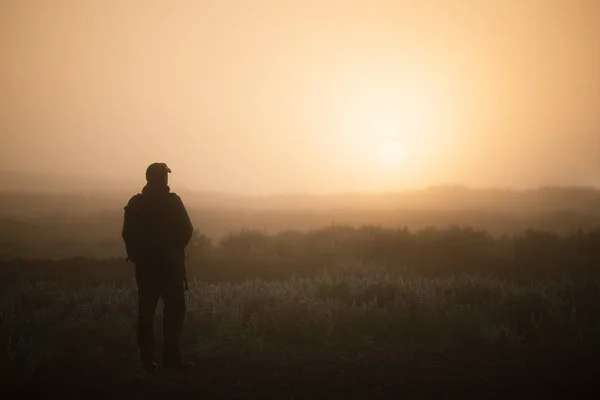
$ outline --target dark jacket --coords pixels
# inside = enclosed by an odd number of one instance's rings
[[[177,194],[169,192],[169,188],[154,188],[146,186],[142,192],[132,197],[125,208],[122,236],[125,242],[128,259],[135,263],[157,263],[180,262],[185,258],[184,250],[193,235],[193,227],[185,207]]]

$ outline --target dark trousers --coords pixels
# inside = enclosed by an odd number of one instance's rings
[[[137,339],[142,362],[148,363],[153,361],[154,339],[154,317],[159,298],[163,298],[163,333],[164,337],[163,358],[163,363],[181,363],[181,356],[179,344],[186,308],[184,292],[184,279],[176,265],[163,264],[159,265],[153,264],[136,264],[136,278],[138,289],[138,312]]]

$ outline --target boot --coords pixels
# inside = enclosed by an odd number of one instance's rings
[[[174,362],[165,363],[163,367],[167,370],[178,372],[183,372],[188,371],[194,368],[195,368],[195,363],[188,361],[185,362],[181,360]]]
[[[153,352],[151,348],[146,348],[140,347],[140,357],[143,369],[150,373],[157,372],[158,368],[158,364],[154,361]]]
[[[165,369],[169,370],[182,372],[191,369],[195,367],[195,364],[192,362],[184,362],[183,360],[178,346],[174,344],[170,343],[165,343],[163,354],[163,365]]]
[[[158,365],[157,363],[152,361],[153,362],[144,362],[142,366],[144,370],[149,373],[154,373],[158,371]]]

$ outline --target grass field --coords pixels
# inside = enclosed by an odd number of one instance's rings
[[[135,340],[136,292],[133,282],[129,285],[95,285],[68,287],[55,282],[24,283],[2,291],[0,304],[1,382],[16,395],[45,397],[51,393],[60,398],[73,397],[124,398],[174,396],[178,398],[399,398],[471,397],[476,398],[531,398],[537,393],[562,393],[578,397],[596,394],[595,376],[600,364],[600,283],[596,281],[537,281],[518,283],[470,275],[442,278],[429,278],[391,273],[373,268],[340,274],[279,281],[249,280],[239,284],[190,282],[183,346],[187,357],[197,363],[197,369],[188,375],[148,377],[138,368]],[[159,336],[161,314],[155,323]]]

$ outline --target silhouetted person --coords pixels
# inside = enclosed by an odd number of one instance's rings
[[[154,349],[153,320],[159,297],[163,299],[164,310],[163,331],[164,337],[163,364],[166,369],[179,369],[193,366],[193,363],[183,363],[179,344],[186,308],[184,292],[187,287],[184,250],[192,236],[193,228],[187,212],[179,196],[171,192],[168,183],[168,174],[172,171],[163,163],[153,163],[146,170],[146,184],[141,193],[132,197],[125,208],[123,230],[122,234],[126,247],[128,259],[135,264],[138,290],[138,314],[137,337],[141,360],[144,368],[150,371],[156,371],[158,367],[154,359]]]

